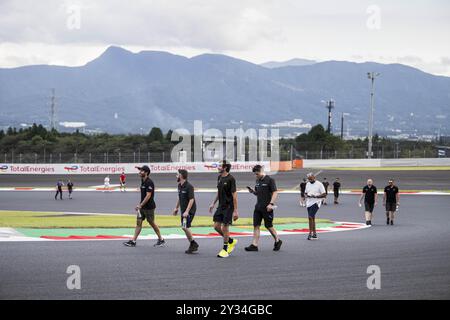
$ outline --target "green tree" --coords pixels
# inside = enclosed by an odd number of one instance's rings
[[[148,141],[151,143],[155,141],[160,141],[161,143],[164,139],[164,137],[161,129],[157,127],[153,127],[150,132],[148,136]]]

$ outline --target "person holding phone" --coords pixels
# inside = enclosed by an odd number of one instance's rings
[[[261,165],[255,165],[252,170],[256,177],[255,189],[247,187],[250,193],[254,194],[257,198],[253,216],[253,222],[254,230],[252,243],[244,249],[247,251],[258,251],[258,246],[260,235],[260,228],[263,219],[264,221],[264,225],[275,240],[273,251],[279,251],[283,242],[279,237],[273,225],[275,203],[278,195],[276,184],[273,178],[265,174]]]

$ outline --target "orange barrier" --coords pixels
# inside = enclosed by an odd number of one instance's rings
[[[292,168],[297,169],[302,169],[303,167],[303,159],[295,159],[292,164]]]
[[[275,161],[271,162],[271,171],[291,171],[292,169],[292,162],[290,161],[282,161],[276,162],[278,161]]]

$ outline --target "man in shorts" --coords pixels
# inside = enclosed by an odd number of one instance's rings
[[[397,210],[399,205],[399,191],[398,187],[394,185],[394,181],[393,179],[389,179],[388,184],[384,189],[384,193],[383,202],[386,209],[387,225],[394,225],[394,214]]]
[[[372,179],[368,179],[367,181],[367,185],[363,187],[361,195],[359,201],[359,205],[361,208],[361,204],[363,197],[364,199],[365,215],[366,225],[372,225],[372,220],[374,207],[377,205],[378,197],[377,190],[376,186],[373,185],[373,181]]]
[[[231,164],[224,160],[218,168],[219,173],[217,185],[217,193],[215,198],[209,208],[210,213],[212,213],[218,201],[218,206],[215,211],[213,219],[214,223],[214,228],[223,238],[223,247],[218,254],[217,257],[222,258],[227,258],[234,249],[238,241],[229,236],[229,226],[239,218],[237,204],[237,194],[235,178],[229,173],[231,169]]]
[[[177,174],[178,190],[178,198],[175,209],[173,211],[173,215],[177,215],[180,208],[181,210],[181,224],[183,231],[184,231],[189,242],[189,248],[184,252],[187,254],[191,254],[198,251],[199,245],[193,238],[191,230],[190,230],[192,222],[195,216],[196,209],[196,205],[194,193],[194,187],[187,181],[188,175],[188,171],[183,169],[179,169]]]
[[[135,247],[137,239],[142,229],[142,224],[144,220],[148,220],[147,221],[153,229],[157,236],[158,240],[154,247],[163,247],[166,243],[162,237],[159,228],[155,222],[155,209],[156,207],[154,199],[154,193],[155,189],[153,181],[149,178],[150,170],[148,166],[145,165],[141,167],[135,167],[139,170],[139,174],[141,178],[141,185],[140,189],[141,193],[141,202],[137,205],[135,209],[137,212],[137,222],[134,237],[129,241],[124,243],[125,246],[131,247]]]
[[[126,190],[126,176],[124,172],[122,172],[119,178],[120,186],[120,190],[121,192],[125,192]]]
[[[320,181],[317,181],[315,176],[312,172],[307,175],[308,181],[305,191],[306,201],[306,205],[308,213],[309,229],[309,234],[306,240],[317,240],[315,217],[321,205],[323,200],[326,196],[326,191],[323,185]]]
[[[264,221],[264,225],[275,240],[273,251],[279,251],[283,242],[278,236],[273,224],[274,212],[274,208],[278,193],[275,181],[273,178],[265,174],[261,165],[255,165],[252,170],[256,177],[255,189],[248,188],[250,193],[254,194],[257,198],[257,202],[255,206],[253,218],[254,233],[253,234],[253,243],[244,249],[247,251],[258,251],[258,246],[260,235],[260,227],[263,219]]]

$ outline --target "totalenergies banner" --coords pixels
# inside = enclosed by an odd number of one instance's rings
[[[134,163],[112,164],[24,164],[0,164],[0,174],[76,174],[119,174],[123,172],[128,174],[137,172],[136,166],[148,165],[153,173],[174,173],[181,169],[185,169],[191,172],[216,172],[220,162],[194,162],[192,163]],[[232,172],[251,172],[252,168],[257,164],[262,165],[268,171],[270,171],[270,161],[263,162],[232,162]]]

